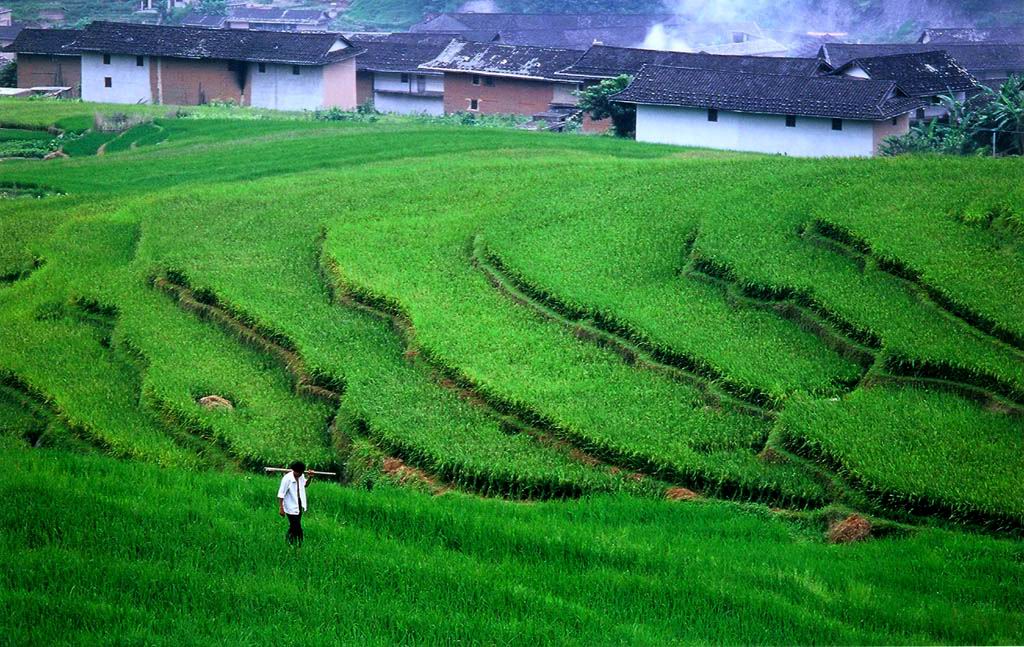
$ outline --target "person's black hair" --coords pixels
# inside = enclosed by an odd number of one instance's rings
[[[306,471],[306,465],[301,461],[295,461],[290,465],[290,469],[301,473]]]

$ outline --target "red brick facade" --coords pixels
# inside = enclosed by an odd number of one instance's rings
[[[530,116],[547,110],[555,95],[554,89],[556,84],[548,81],[478,76],[481,84],[473,85],[473,74],[452,73],[446,72],[444,76],[444,108],[446,114],[469,111],[484,114],[514,114]],[[477,99],[477,110],[473,111],[471,107],[471,99]],[[487,85],[487,79],[491,79],[494,85]]]
[[[584,113],[582,125],[583,132],[588,133],[603,133],[608,131],[612,127],[612,122],[610,118],[606,118],[601,120],[593,120],[588,113]]]
[[[17,86],[23,88],[42,86],[66,86],[72,88],[71,94],[74,98],[80,96],[81,82],[81,64],[79,56],[63,56],[20,54],[17,57]]]
[[[154,102],[173,105],[197,105],[216,100],[231,100],[240,104],[248,103],[248,82],[246,70],[248,66],[244,63],[229,67],[229,62],[224,60],[198,60],[151,57],[150,62],[150,83]]]

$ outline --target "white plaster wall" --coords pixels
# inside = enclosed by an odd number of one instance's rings
[[[312,110],[324,106],[323,69],[317,66],[300,66],[300,75],[293,75],[291,65],[266,63],[265,73],[260,73],[256,63],[251,63],[251,106],[281,110]]]
[[[82,54],[82,100],[89,101],[128,104],[152,102],[152,93],[150,83],[150,57],[144,57],[144,66],[137,66],[135,56],[111,55],[109,65],[103,64],[103,54]],[[104,77],[112,77],[112,87],[107,89],[104,85]]]
[[[409,114],[423,114],[439,116],[444,115],[444,102],[442,97],[433,97],[421,96],[414,93],[410,94],[398,94],[374,92],[374,106],[377,111],[386,113]]]
[[[380,72],[374,74],[374,89],[378,90],[396,92],[416,92],[417,88],[417,73],[408,73],[408,82],[402,83],[400,73],[388,73]],[[426,83],[425,91],[430,92],[443,92],[444,88],[443,75],[423,75]]]
[[[797,117],[796,128],[785,127],[785,116],[741,113],[720,111],[717,122],[707,121],[707,109],[638,105],[636,137],[637,141],[767,153],[777,153],[803,157],[849,157],[873,155],[873,122],[844,120],[842,131],[831,131],[831,119]]]

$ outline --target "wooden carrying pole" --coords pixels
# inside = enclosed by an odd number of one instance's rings
[[[264,470],[267,473],[279,473],[289,472],[293,471],[289,468],[265,467]],[[311,470],[306,470],[305,474],[306,473],[310,473],[314,475],[329,476],[337,476],[337,473]]]

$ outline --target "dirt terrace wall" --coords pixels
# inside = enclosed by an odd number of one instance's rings
[[[81,62],[78,56],[63,56],[18,54],[17,59],[17,86],[23,88],[42,86],[68,86],[72,88],[72,97],[80,97],[81,81]]]

